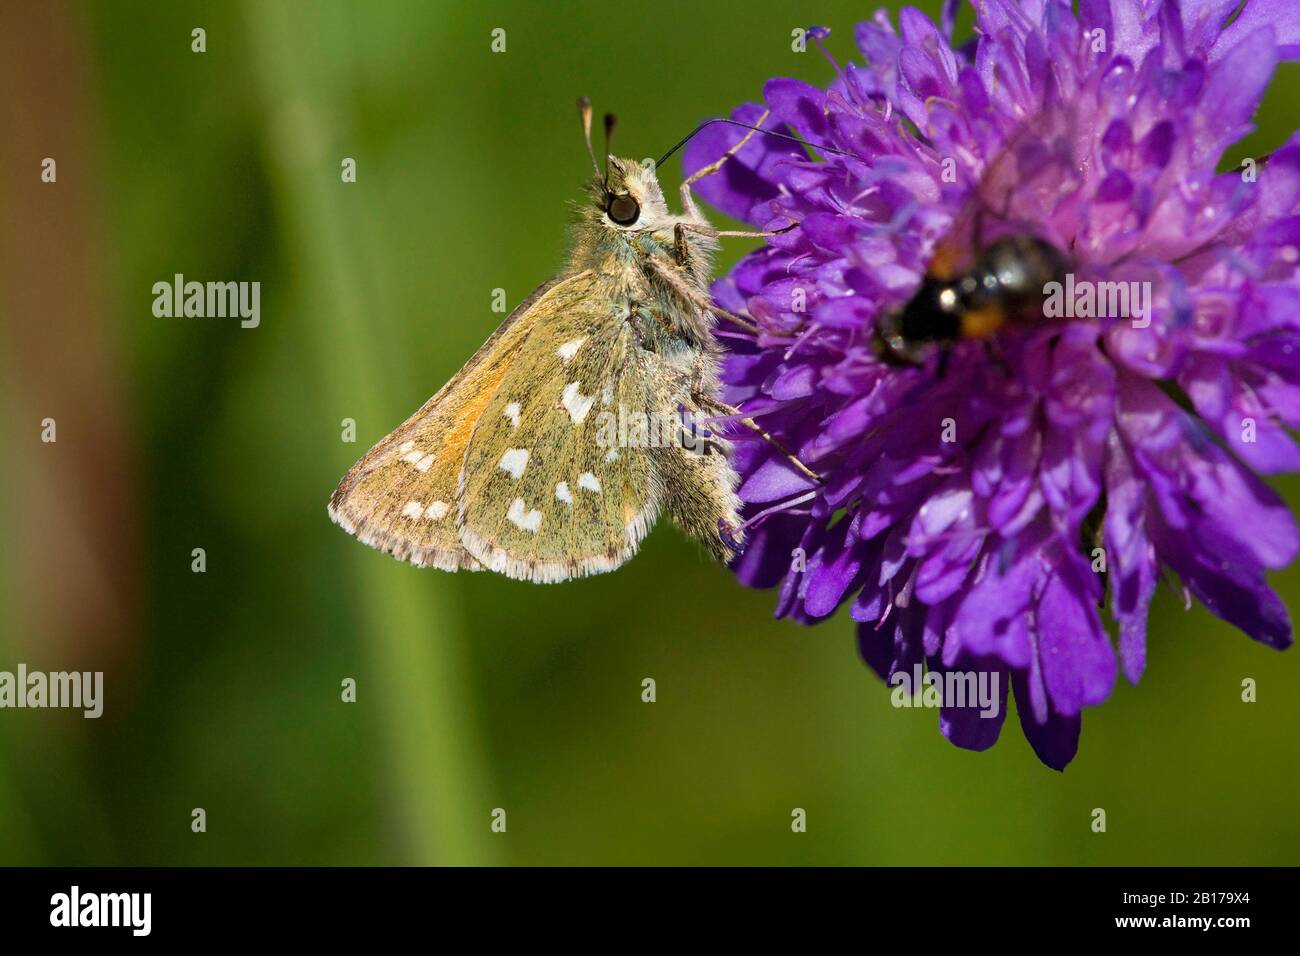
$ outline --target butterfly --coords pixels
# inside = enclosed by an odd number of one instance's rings
[[[611,571],[630,559],[660,514],[666,513],[719,560],[728,561],[743,545],[736,474],[728,460],[731,443],[700,422],[730,417],[772,441],[760,427],[720,400],[720,348],[712,332],[719,316],[754,332],[753,324],[714,305],[707,290],[713,255],[722,236],[767,236],[775,233],[721,231],[710,226],[694,203],[690,187],[743,148],[762,121],[714,163],[689,176],[681,187],[682,214],[670,212],[655,172],[659,164],[615,157],[608,152],[615,118],[605,116],[606,162],[602,172],[591,146],[591,108],[584,97],[578,106],[594,173],[579,209],[566,267],[525,299],[446,385],[370,450],[346,473],[328,504],[329,517],[362,542],[410,563],[449,571],[486,569],[520,580],[549,583]],[[813,473],[784,452],[808,476]]]

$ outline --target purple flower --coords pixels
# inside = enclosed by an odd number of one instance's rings
[[[994,719],[947,699],[940,729],[955,745],[980,750],[997,740],[1010,686],[1025,735],[1043,763],[1062,770],[1076,752],[1082,709],[1107,699],[1119,668],[1135,684],[1144,670],[1147,609],[1161,579],[1266,645],[1281,649],[1292,643],[1290,617],[1264,576],[1294,559],[1300,540],[1289,510],[1257,475],[1300,470],[1300,454],[1287,431],[1300,422],[1300,136],[1257,163],[1215,172],[1225,149],[1244,134],[1278,61],[1300,58],[1300,5],[1291,0],[1250,0],[1229,24],[1239,0],[1082,0],[1077,18],[1062,0],[982,0],[977,6],[977,40],[955,48],[950,41],[956,2],[948,0],[941,27],[913,9],[901,10],[896,28],[883,11],[856,29],[866,66],[840,65],[826,90],[787,78],[766,83],[763,103],[740,106],[732,118],[784,130],[852,155],[824,151],[814,162],[793,142],[757,135],[699,190],[711,204],[762,229],[799,224],[747,257],[713,287],[718,305],[753,317],[758,338],[725,332],[727,395],[825,479],[814,485],[764,441],[736,442],[749,542],[734,571],[749,586],[780,587],[777,612],[811,624],[849,603],[863,657],[885,679],[922,665],[936,673],[979,671],[999,674],[1003,705]],[[931,350],[918,366],[883,361],[879,330],[917,291],[943,237],[964,224],[971,208],[981,208],[979,239],[1028,229],[1069,258],[1073,281],[1149,284],[1149,309],[1022,323]],[[743,130],[717,123],[688,144],[684,165],[696,170],[736,143]]]

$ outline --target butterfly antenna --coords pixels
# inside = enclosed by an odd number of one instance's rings
[[[839,154],[853,158],[861,158],[850,152],[829,146],[803,140],[799,137],[775,130],[767,129],[726,118],[716,118],[704,122],[675,145],[656,162],[655,169],[659,168],[675,153],[706,128],[715,123],[723,123],[740,127],[757,132],[795,142],[805,146],[811,147],[823,152]]]
[[[612,113],[606,113],[604,116],[605,150],[606,161],[605,166],[604,180],[606,191],[608,191],[608,180],[609,162],[608,158],[610,155],[613,134],[618,121],[616,115]]]
[[[585,146],[597,177],[602,175],[600,167],[595,158],[592,143],[591,133],[592,117],[592,110],[590,101],[585,95],[578,99],[577,104],[582,124]]]

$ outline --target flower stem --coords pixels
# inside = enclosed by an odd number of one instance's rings
[[[358,265],[360,241],[346,218],[340,178],[340,159],[353,153],[334,144],[341,138],[333,119],[350,89],[347,68],[322,58],[320,39],[331,31],[340,36],[352,27],[325,8],[248,1],[244,6],[263,127],[263,145],[286,240],[287,272],[298,285],[285,319],[295,323],[324,408],[336,408],[370,427],[384,420],[382,360],[371,346],[366,321],[375,300]],[[419,573],[340,537],[340,547],[348,547],[347,570],[360,601],[360,640],[371,651],[372,679],[358,685],[358,704],[375,701],[393,775],[397,817],[393,824],[402,843],[404,863],[457,865],[493,863],[489,805],[477,729],[470,704],[462,630],[450,583],[429,572]],[[319,503],[322,522],[325,518],[325,488]]]

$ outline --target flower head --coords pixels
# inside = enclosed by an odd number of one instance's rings
[[[814,623],[849,603],[863,657],[884,677],[914,669],[996,672],[1013,689],[1024,733],[1043,762],[1062,769],[1076,752],[1081,711],[1108,698],[1119,668],[1135,684],[1144,670],[1147,606],[1162,579],[1256,639],[1279,649],[1292,643],[1290,617],[1264,576],[1295,558],[1300,536],[1287,508],[1258,475],[1300,470],[1300,454],[1288,433],[1300,417],[1300,137],[1263,159],[1218,173],[1224,150],[1244,134],[1278,60],[1300,58],[1300,13],[1290,0],[1238,0],[1083,0],[1077,17],[1062,0],[980,0],[974,41],[955,48],[950,40],[955,3],[949,0],[940,27],[911,8],[858,25],[856,40],[867,65],[839,65],[827,90],[785,78],[766,83],[763,104],[742,105],[731,116],[832,148],[813,161],[799,145],[758,134],[698,189],[710,203],[763,229],[798,224],[740,262],[713,290],[720,307],[752,316],[758,337],[728,334],[727,396],[824,478],[812,483],[766,442],[736,442],[750,541],[734,570],[746,584],[780,587],[778,614]],[[973,253],[999,238],[1031,234],[1058,252],[1071,274],[1040,303],[1036,321],[1005,321],[994,333],[967,317],[966,333],[927,348],[917,365],[893,362],[881,342],[957,233]],[[1002,719],[947,700],[939,718],[943,734],[959,746],[983,750],[997,739]],[[718,123],[690,142],[684,160],[689,172],[715,159],[744,132]]]

